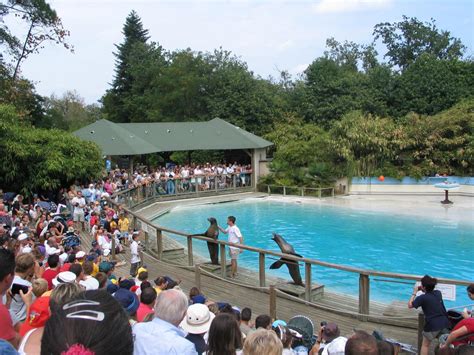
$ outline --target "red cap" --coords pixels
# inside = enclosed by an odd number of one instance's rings
[[[46,296],[44,297],[40,297],[35,300],[31,306],[25,322],[21,325],[19,333],[23,337],[30,329],[36,328],[43,327],[48,319],[49,319],[50,315],[49,305],[50,297]]]

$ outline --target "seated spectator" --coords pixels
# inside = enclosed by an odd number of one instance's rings
[[[60,272],[52,282],[54,287],[56,288],[57,287],[61,284],[64,283],[75,283],[76,281],[77,275],[74,273],[70,271],[66,271],[64,272]]]
[[[94,266],[93,262],[89,261],[85,261],[83,264],[83,280],[79,281],[80,284],[87,290],[95,290],[99,289],[99,282],[97,279],[92,276],[92,274],[94,270]]]
[[[192,287],[190,290],[189,295],[190,303],[193,304],[199,303],[200,304],[205,304],[206,300],[206,298],[197,287]]]
[[[202,304],[194,304],[188,307],[186,315],[180,326],[188,333],[186,339],[193,343],[198,354],[201,355],[207,351],[207,345],[204,339],[205,334],[209,331],[210,326],[212,322],[215,317],[214,314],[209,311],[208,307]]]
[[[15,266],[15,257],[14,253],[6,249],[0,248],[0,295],[3,299],[9,289],[15,276],[14,274]],[[0,338],[11,343],[16,348],[18,345],[18,340],[19,338],[13,326],[13,323],[8,308],[0,301]]]
[[[119,287],[119,289],[113,293],[113,297],[121,304],[124,310],[125,310],[129,317],[130,324],[133,325],[136,323],[136,316],[140,303],[137,296],[132,292],[128,289]]]
[[[272,328],[281,341],[283,348],[282,355],[293,355],[295,354],[292,349],[291,347],[292,347],[293,336],[290,330],[286,325],[280,324],[275,325],[275,321],[272,327]]]
[[[257,329],[261,328],[269,330],[271,330],[272,320],[270,316],[266,315],[259,315],[255,320],[255,328]]]
[[[230,355],[235,355],[238,350],[242,348],[242,334],[240,331],[239,326],[235,318],[232,314],[222,313],[216,316],[212,322],[209,330],[208,343],[208,350],[207,355],[219,355],[223,354]]]
[[[60,354],[64,353],[105,355],[113,354],[133,355],[133,341],[131,327],[119,303],[106,292],[98,291],[84,291],[79,298],[62,306],[53,314],[46,324],[41,343],[41,354]]]
[[[168,354],[172,353],[186,355],[197,354],[194,344],[184,338],[185,334],[178,327],[185,316],[188,304],[187,296],[182,292],[177,290],[167,290],[160,293],[157,298],[155,308],[155,318],[149,322],[139,323],[134,326],[133,331],[135,336],[134,355],[150,354]]]
[[[378,352],[379,355],[397,355],[399,352],[400,348],[399,346],[387,341],[381,340],[377,340],[377,344]]]
[[[99,284],[99,289],[104,289],[106,288],[108,279],[107,276],[104,272],[98,272],[95,276]]]
[[[377,342],[375,337],[363,331],[355,331],[353,335],[347,340],[345,347],[345,355],[378,355],[378,351]]]
[[[84,274],[82,265],[80,263],[76,263],[72,265],[71,266],[69,271],[75,274],[76,276],[76,282],[79,283],[84,280]]]
[[[32,283],[32,289],[33,295],[37,298],[41,297],[44,293],[48,291],[48,284],[46,280],[42,278],[38,278],[40,279],[35,279]]]
[[[333,354],[344,354],[345,345],[347,341],[347,338],[340,336],[340,331],[336,323],[328,323],[325,325],[320,327],[317,343],[313,347],[312,352],[317,352],[321,349],[323,351],[319,352],[324,355]]]
[[[60,272],[59,255],[55,254],[48,256],[47,262],[48,266],[44,272],[42,276],[42,278],[46,280],[48,285],[48,289],[51,290],[53,287],[52,281],[57,275]]]
[[[32,285],[31,281],[34,274],[35,262],[34,257],[30,254],[20,254],[16,259],[15,276],[14,276],[12,284],[18,284],[24,286],[31,287]],[[10,314],[14,325],[18,324],[26,319],[27,311],[27,306],[24,301],[24,300],[19,293],[12,296],[12,300],[10,306]]]
[[[249,308],[243,308],[241,312],[241,316],[240,329],[242,333],[246,336],[248,335],[248,334],[252,329],[249,323],[251,319],[252,313],[251,309]]]
[[[168,282],[165,277],[159,277],[154,280],[155,285],[156,285],[155,289],[157,293],[158,294],[159,294],[164,290],[166,290],[168,286]]]
[[[467,294],[470,300],[474,300],[474,284],[469,284],[471,285],[467,286]],[[474,308],[473,306],[471,310],[464,309],[462,314],[464,319],[465,318],[474,317]]]
[[[470,342],[474,342],[474,318],[470,317],[462,320],[458,323],[456,325],[450,333],[445,342],[441,344],[440,348],[445,348],[450,346],[450,344],[457,346],[464,344],[469,344]],[[470,336],[466,337],[469,333]],[[460,337],[463,340],[459,340]]]
[[[140,304],[137,311],[137,320],[138,322],[142,322],[147,315],[154,312],[154,307],[157,296],[157,294],[154,288],[150,287],[148,287],[143,290],[140,295]]]
[[[246,338],[243,349],[243,355],[259,355],[263,354],[270,355],[281,355],[283,350],[283,346],[281,342],[274,331],[265,329],[264,328],[260,328],[253,332]]]

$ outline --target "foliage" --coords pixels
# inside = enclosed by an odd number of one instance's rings
[[[59,98],[53,95],[49,98],[45,98],[45,104],[46,114],[43,120],[35,122],[35,126],[43,128],[56,128],[70,131],[74,131],[82,127],[92,123],[101,118],[100,106],[94,105],[86,105],[82,97],[75,91],[68,91]]]
[[[18,191],[30,196],[33,192],[54,190],[67,185],[77,180],[84,181],[100,176],[102,168],[101,152],[94,143],[83,141],[69,133],[59,130],[38,129],[25,124],[18,124],[18,115],[12,106],[0,105],[0,156],[2,156],[2,163],[0,167],[0,186],[7,191]]]
[[[21,62],[31,54],[40,52],[38,51],[43,48],[45,42],[52,42],[63,45],[67,49],[72,51],[72,47],[66,42],[70,32],[64,29],[61,20],[53,8],[44,0],[25,0],[21,1],[13,0],[7,0],[5,3],[0,5],[0,17],[11,15],[25,23],[29,28],[24,38],[20,38],[11,32],[11,31],[3,21],[0,26],[0,45],[6,47],[6,51],[11,55],[15,64],[15,68],[13,74],[13,81],[17,78]]]
[[[415,18],[410,18],[403,15],[403,20],[399,22],[389,23],[380,23],[375,26],[373,34],[375,40],[381,39],[383,44],[387,47],[387,51],[384,57],[388,57],[391,65],[399,68],[403,71],[416,61],[421,55],[428,54],[440,60],[453,60],[461,58],[465,48],[460,39],[452,37],[449,31],[441,30],[438,29],[434,20],[424,23]]]
[[[123,28],[124,42],[116,46],[117,50],[114,54],[116,58],[115,76],[112,84],[112,88],[108,90],[102,99],[104,106],[104,111],[107,115],[108,119],[118,122],[129,122],[131,113],[126,102],[129,98],[131,94],[131,88],[133,84],[133,78],[130,69],[130,59],[131,53],[134,49],[136,44],[145,44],[149,38],[148,34],[148,30],[144,29],[140,18],[134,10],[127,17]]]
[[[179,165],[188,164],[190,160],[192,163],[199,164],[211,163],[220,162],[224,160],[224,151],[204,151],[198,150],[193,152],[183,151],[173,152],[170,157],[171,161]]]

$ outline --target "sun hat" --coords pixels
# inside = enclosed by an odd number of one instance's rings
[[[49,304],[50,298],[46,296],[37,298],[31,305],[25,322],[21,325],[19,333],[23,337],[30,329],[36,328],[43,327],[50,316]]]
[[[210,312],[208,307],[202,304],[194,304],[189,306],[187,310],[186,315],[180,325],[182,329],[191,334],[201,334],[206,333],[209,329],[212,322],[215,316],[214,314]]]
[[[109,254],[110,256],[110,249],[105,249],[103,250],[103,254],[106,258]]]
[[[62,283],[74,283],[77,277],[73,272],[67,271],[62,271],[64,272],[60,272],[52,281],[52,282],[55,287]]]
[[[79,282],[82,286],[84,286],[86,290],[98,290],[99,288],[99,282],[96,278],[92,277],[88,277],[88,278]]]
[[[22,253],[26,253],[24,254],[32,252],[32,248],[28,246],[27,246],[23,248],[22,249]]]
[[[29,238],[27,234],[26,233],[23,233],[19,234],[19,235],[17,239],[19,241],[23,241],[28,239]]]
[[[59,257],[61,264],[64,264],[66,262],[68,258],[68,254],[67,253],[63,253],[59,255]]]
[[[78,251],[76,254],[76,258],[79,259],[84,258],[86,254],[85,253],[84,251]]]
[[[278,319],[276,320],[272,323],[272,328],[275,328],[279,326],[279,325],[283,326],[287,326],[287,323],[283,320]]]
[[[140,303],[136,294],[128,290],[123,288],[119,288],[113,295],[113,296],[123,307],[128,314],[131,315],[135,314],[138,308]]]
[[[137,275],[140,275],[141,272],[147,272],[147,269],[144,267],[140,267],[137,271]]]
[[[290,330],[294,330],[302,335],[302,341],[304,346],[309,349],[313,347],[315,340],[313,338],[314,330],[314,326],[312,321],[308,317],[301,315],[297,315],[290,319],[287,325]]]
[[[74,233],[74,227],[73,226],[69,226],[68,228],[68,232],[73,233]]]

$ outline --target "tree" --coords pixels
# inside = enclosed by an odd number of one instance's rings
[[[34,192],[54,190],[68,185],[75,181],[87,181],[99,177],[102,170],[102,162],[100,149],[94,143],[83,141],[69,133],[58,130],[39,129],[25,124],[19,124],[17,114],[13,106],[5,105],[0,105],[0,156],[2,156],[2,163],[0,167],[0,185],[3,189],[20,192],[29,196]]]
[[[403,15],[403,21],[391,23],[386,22],[377,24],[373,30],[374,41],[381,39],[382,43],[387,47],[387,51],[385,55],[389,59],[389,63],[393,66],[397,67],[404,71],[412,64],[423,54],[428,54],[440,60],[446,60],[461,59],[464,51],[465,47],[459,38],[452,37],[449,31],[439,30],[433,18],[430,22],[422,22],[415,18],[410,18]]]
[[[134,10],[127,17],[123,28],[124,42],[116,46],[117,52],[113,54],[116,58],[115,65],[115,74],[111,89],[108,90],[102,99],[104,107],[104,111],[107,115],[108,119],[118,122],[130,122],[130,113],[125,102],[130,99],[133,82],[133,78],[129,70],[131,54],[136,44],[145,44],[149,38],[148,34],[148,30],[144,29],[140,18]]]
[[[5,4],[0,4],[0,16],[4,17],[11,14],[26,23],[28,27],[25,37],[21,39],[14,35],[2,20],[0,27],[0,45],[4,46],[15,62],[13,74],[13,81],[18,77],[21,62],[33,53],[37,53],[43,46],[44,42],[52,42],[63,45],[67,49],[72,50],[72,47],[65,41],[69,35],[69,31],[65,30],[60,19],[57,14],[45,0],[25,0],[21,1],[13,0],[7,0]]]

